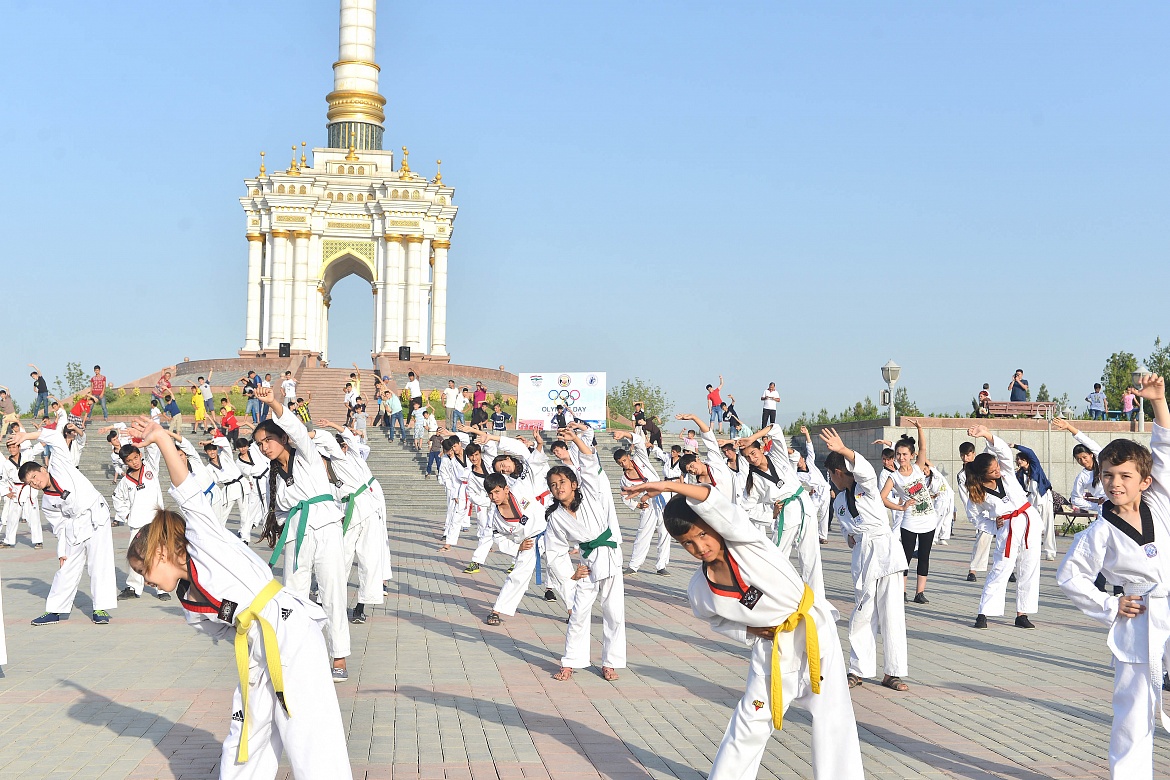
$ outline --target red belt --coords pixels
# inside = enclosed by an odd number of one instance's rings
[[[1010,521],[1016,517],[1022,515],[1026,515],[1027,510],[1031,508],[1030,502],[1025,502],[1022,506],[1011,512],[1005,515],[1000,516],[996,519],[1001,519],[1007,522],[1009,531],[1005,548],[1005,557],[1011,558],[1012,533],[1012,527]],[[1026,549],[1028,549],[1028,536],[1030,533],[1030,516],[1028,516],[1026,526],[1024,544]]]

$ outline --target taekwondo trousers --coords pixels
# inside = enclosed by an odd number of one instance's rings
[[[626,638],[624,592],[624,583],[619,560],[616,565],[617,573],[597,582],[590,575],[577,581],[566,637],[566,651],[561,660],[561,667],[577,669],[590,667],[591,634],[591,617],[593,604],[600,596],[601,602],[603,638],[601,663],[602,667],[626,668]]]
[[[316,574],[321,605],[327,616],[328,623],[325,632],[327,643],[334,659],[347,657],[352,653],[347,608],[347,570],[344,566],[344,542],[342,536],[342,524],[340,520],[316,529],[306,528],[298,556],[295,552],[295,529],[290,528],[290,538],[284,552],[285,560],[284,585],[292,592],[308,600],[312,575]],[[290,571],[288,560],[290,552],[296,556],[294,566]]]
[[[356,560],[358,575],[358,603],[369,605],[380,605],[384,603],[383,588],[385,535],[380,526],[380,517],[374,497],[368,490],[356,498],[350,525],[343,538],[344,559],[343,568],[348,586],[348,574]]]
[[[117,590],[111,527],[107,507],[103,504],[88,511],[105,515],[88,540],[64,547],[63,553],[66,559],[55,574],[46,602],[46,612],[60,614],[71,613],[84,568],[89,571],[93,610],[109,610],[117,608]]]
[[[813,531],[815,525],[818,521],[815,507],[805,492],[785,506],[782,513],[777,519],[777,529],[783,523],[783,530],[777,542],[777,546],[785,557],[789,557],[794,548],[797,556],[798,568],[802,578],[812,589],[817,600],[822,601],[826,599],[823,578],[819,538]]]
[[[995,553],[991,569],[986,579],[979,606],[979,613],[989,617],[1003,616],[1005,611],[1006,590],[1013,570],[1017,575],[1016,606],[1017,612],[1023,614],[1035,614],[1038,610],[1040,567],[1040,547],[1039,543],[1040,523],[1036,515],[1030,511],[1007,521],[996,537]]]
[[[30,536],[33,544],[43,544],[43,535],[40,512],[36,504],[28,505],[6,498],[2,515],[4,530],[3,542],[8,545],[14,545],[16,538],[19,521],[23,518],[27,520],[30,526]]]
[[[257,489],[246,489],[240,502],[241,512],[241,522],[240,533],[241,537],[246,543],[250,543],[253,528],[263,523],[263,508]]]
[[[543,544],[543,539],[535,542],[532,548],[518,551],[512,571],[508,573],[493,608],[494,612],[510,616],[514,615],[519,604],[526,591],[536,569],[537,562],[535,544]],[[543,558],[545,552],[542,548],[541,553]]]
[[[828,501],[820,501],[815,504],[817,512],[819,540],[827,540],[829,532],[830,509],[830,505]]]
[[[811,691],[807,658],[799,669],[782,675],[783,703],[785,711],[794,703],[811,714],[811,754],[812,776],[817,780],[864,780],[858,733],[840,646],[835,642],[822,645],[820,694]],[[771,707],[771,662],[772,644],[770,640],[757,639],[752,649],[746,688],[732,715],[709,773],[709,780],[755,780],[773,730]],[[797,647],[803,647],[803,639],[798,636]]]
[[[1042,551],[1046,559],[1052,560],[1056,558],[1055,523],[1053,501],[1051,490],[1037,502],[1036,507],[1041,519],[1041,535]]]
[[[132,589],[134,593],[140,596],[143,594],[145,586],[145,578],[130,566],[126,580],[126,585]],[[129,527],[129,539],[132,541],[140,529],[149,525],[148,523],[138,528]],[[165,591],[155,588],[156,594],[161,594]]]
[[[1109,753],[1110,779],[1121,780],[1154,778],[1153,759],[1155,730],[1159,714],[1159,692],[1151,679],[1151,671],[1149,663],[1127,663],[1114,659],[1114,688],[1112,700],[1114,716],[1112,724]]]
[[[977,529],[968,571],[975,572],[983,572],[987,571],[990,552],[992,543],[995,539],[994,535]]]
[[[272,625],[276,634],[284,680],[287,715],[275,694],[268,672],[259,625],[255,623],[249,628],[249,760],[244,764],[235,763],[242,730],[243,699],[238,683],[232,699],[232,720],[221,752],[219,777],[223,780],[272,780],[278,775],[281,752],[287,752],[293,775],[299,780],[353,780],[345,734],[321,627],[308,613],[316,607],[285,593],[278,593],[260,612],[260,616]]]
[[[877,635],[880,631],[883,641],[883,666],[885,674],[900,677],[908,675],[908,666],[903,577],[901,571],[880,578],[863,589],[855,590],[856,606],[851,618],[849,629],[850,653],[849,672],[863,678],[876,677]]]
[[[665,569],[669,561],[670,545],[671,539],[666,531],[663,518],[662,509],[656,501],[652,499],[647,507],[640,512],[638,530],[632,546],[629,568],[635,572],[639,569],[646,560],[654,534],[658,534],[655,571]]]

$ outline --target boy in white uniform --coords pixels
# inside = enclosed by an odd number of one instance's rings
[[[458,542],[459,533],[465,527],[470,527],[470,515],[471,507],[467,493],[468,484],[470,477],[470,467],[463,452],[464,442],[469,440],[466,434],[447,435],[442,444],[443,455],[438,472],[438,480],[444,487],[447,497],[447,508],[444,530],[444,544],[440,546],[439,551],[447,551]],[[449,434],[444,428],[442,433]]]
[[[808,428],[802,425],[800,430],[805,439],[805,449],[803,454],[796,451],[790,451],[790,460],[793,460],[798,476],[807,493],[810,497],[816,511],[819,544],[827,544],[831,497],[828,482],[823,473],[816,467],[814,446]]]
[[[975,526],[976,536],[973,544],[969,567],[969,572],[965,580],[972,582],[977,582],[976,572],[986,572],[990,553],[991,545],[994,540],[994,535],[981,530],[976,523],[974,510],[969,506],[969,496],[966,489],[966,471],[961,467],[956,476],[956,481],[958,496],[964,507],[967,518]],[[964,466],[974,460],[976,454],[974,444],[970,442],[962,442],[959,448],[960,459]]]
[[[43,446],[38,443],[25,442],[17,443],[10,440],[6,445],[8,454],[1,465],[0,488],[4,495],[4,506],[2,516],[4,535],[0,548],[10,548],[15,546],[17,529],[20,520],[24,519],[30,525],[30,534],[34,549],[43,549],[43,533],[41,523],[39,495],[35,489],[23,483],[19,477],[19,469],[24,463],[36,461],[43,452]]]
[[[864,776],[857,729],[835,623],[837,612],[827,600],[819,599],[795,571],[786,556],[751,521],[744,512],[711,486],[663,482],[626,488],[624,496],[650,498],[668,490],[679,493],[666,504],[668,530],[702,565],[691,578],[687,594],[695,616],[708,621],[712,629],[752,648],[746,690],[733,713],[709,773],[710,780],[744,780],[756,777],[773,728],[782,728],[784,711],[794,702],[807,709],[812,717],[812,776],[818,780],[861,780]]]
[[[876,643],[879,630],[883,639],[885,675],[880,685],[898,691],[906,691],[909,687],[900,678],[908,674],[908,662],[905,621],[904,590],[903,573],[908,567],[903,547],[893,534],[880,493],[877,474],[867,460],[845,446],[835,430],[825,427],[819,435],[830,452],[825,461],[826,470],[838,492],[832,510],[852,551],[851,568],[855,591],[855,608],[850,621],[849,688],[860,686],[864,678],[876,675]]]
[[[1116,780],[1152,780],[1155,723],[1159,716],[1165,729],[1170,727],[1163,703],[1163,663],[1170,641],[1170,426],[1163,378],[1153,374],[1144,380],[1138,394],[1153,403],[1155,422],[1151,440],[1152,454],[1131,440],[1113,440],[1098,456],[1107,497],[1099,518],[1078,534],[1058,570],[1056,581],[1079,609],[1109,627],[1107,643],[1113,655],[1114,678],[1113,717],[1109,754],[1110,777]],[[1109,595],[1097,589],[1093,579],[1102,571],[1109,582],[1122,585],[1124,596]]]
[[[117,608],[117,592],[109,509],[104,499],[89,481],[67,457],[51,457],[47,469],[34,462],[25,463],[19,470],[20,481],[42,492],[42,511],[58,539],[58,557],[62,564],[55,575],[46,603],[46,613],[31,622],[36,626],[56,624],[62,615],[71,612],[83,570],[88,565],[93,606],[92,621],[100,625],[110,623],[109,610]],[[18,443],[36,439],[62,453],[67,446],[61,431],[44,427],[40,432],[17,432],[10,438]]]
[[[491,611],[485,621],[487,625],[497,626],[502,623],[501,615],[513,616],[535,571],[539,583],[543,584],[542,570],[544,563],[541,556],[547,556],[547,547],[544,541],[547,524],[544,506],[550,494],[546,491],[536,496],[525,494],[526,483],[521,481],[511,488],[503,474],[493,473],[484,478],[484,487],[492,504],[487,508],[489,528],[515,546],[518,550],[513,568],[509,571]]]
[[[120,457],[128,469],[116,486],[113,495],[113,507],[116,519],[129,528],[131,541],[139,530],[151,522],[158,511],[164,508],[159,469],[161,454],[156,445],[149,445],[144,452],[132,442],[123,446],[120,451]],[[118,600],[141,598],[145,583],[143,576],[131,568],[127,575],[127,585],[118,595]],[[157,599],[167,601],[171,595],[156,588]]]
[[[639,513],[638,530],[633,543],[629,565],[624,575],[636,574],[648,555],[654,534],[658,534],[655,569],[657,574],[666,575],[670,549],[670,539],[663,524],[662,511],[665,505],[665,500],[642,500],[623,496],[623,500],[631,510]],[[633,432],[613,431],[615,440],[630,439],[631,449],[617,449],[613,455],[615,461],[622,468],[621,489],[636,485],[660,480],[650,462],[644,434],[638,426]]]

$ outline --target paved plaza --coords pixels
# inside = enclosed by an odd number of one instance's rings
[[[579,672],[570,683],[551,679],[564,645],[564,609],[545,602],[534,585],[516,617],[493,629],[482,624],[509,562],[495,553],[478,576],[463,575],[468,542],[448,555],[435,552],[436,518],[393,515],[396,578],[386,604],[364,626],[354,626],[349,683],[338,686],[355,777],[436,780],[521,780],[654,777],[695,780],[705,776],[746,674],[746,653],[696,622],[683,599],[693,565],[675,547],[670,576],[642,575],[627,580],[629,666],[615,685],[602,680],[596,669]],[[907,605],[912,689],[900,695],[870,682],[853,692],[869,778],[1106,778],[1111,679],[1103,631],[1076,612],[1054,585],[1054,563],[1044,563],[1038,630],[1028,632],[996,619],[988,632],[970,629],[980,585],[964,582],[971,531],[964,523],[950,547],[936,548],[929,606]],[[88,596],[83,593],[69,621],[56,627],[32,628],[28,620],[41,613],[55,563],[50,535],[43,550],[32,549],[23,530],[17,548],[0,552],[9,659],[0,683],[0,770],[6,778],[214,778],[235,679],[230,645],[217,645],[185,626],[177,604],[148,597],[120,604],[109,627],[90,623]],[[807,716],[793,708],[770,746],[760,777],[810,778]],[[823,548],[828,595],[842,612],[841,636],[852,604],[846,545],[837,536]],[[122,584],[126,528],[114,529]],[[1157,762],[1170,767],[1169,742],[1159,734]],[[595,652],[601,630],[594,621]]]

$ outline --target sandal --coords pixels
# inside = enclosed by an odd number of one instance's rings
[[[449,551],[451,549],[450,545],[446,544],[444,544],[438,548],[438,551],[441,552]]]
[[[602,667],[603,678],[607,681],[613,682],[618,680],[619,676],[614,668],[610,667]]]
[[[908,685],[899,678],[899,677],[887,675],[882,681],[881,685],[896,691],[903,692],[908,690]]]
[[[493,612],[486,618],[485,623],[490,626],[498,626],[502,624],[502,620],[500,616],[497,612]]]
[[[560,681],[567,681],[571,679],[573,674],[573,668],[562,667],[559,672],[553,675],[553,679]]]
[[[857,675],[850,672],[847,676],[848,682],[848,686],[850,689],[861,686],[863,684],[863,680]]]

